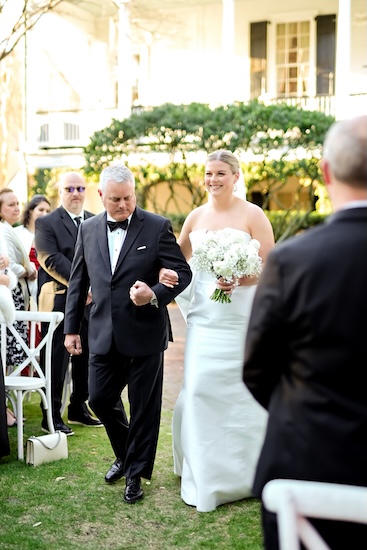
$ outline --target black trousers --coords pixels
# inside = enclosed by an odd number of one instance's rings
[[[128,357],[121,355],[114,344],[107,355],[90,354],[89,369],[89,405],[104,425],[116,457],[120,458],[124,463],[124,476],[129,477],[140,476],[151,480],[158,440],[162,400],[163,372],[163,352],[153,355],[138,357]],[[121,394],[126,385],[128,389],[128,397],[130,408],[130,423],[127,417],[121,398]]]
[[[308,519],[317,530],[328,545],[333,550],[359,549],[364,548],[367,540],[367,525],[347,522],[316,519]],[[279,550],[277,522],[277,515],[268,511],[262,506],[262,516],[264,540],[264,548],[267,550]],[[302,544],[300,549],[305,550],[305,548]]]
[[[64,345],[64,322],[62,321],[55,330],[52,343],[51,364],[51,374],[52,380],[51,387],[53,418],[55,423],[61,422],[61,413],[62,397],[65,379],[66,374],[69,362],[69,354]],[[83,321],[81,331],[82,346],[84,351],[82,355],[77,357],[72,357],[72,368],[73,390],[70,399],[70,405],[75,413],[82,412],[84,403],[88,398],[88,358],[87,321]],[[47,329],[48,325],[42,327],[42,334]]]
[[[83,352],[80,356],[72,356],[71,360],[72,370],[72,392],[70,398],[69,410],[76,414],[82,413],[84,403],[88,400],[88,386],[89,364],[88,328],[88,321],[84,320],[82,324],[80,334]]]

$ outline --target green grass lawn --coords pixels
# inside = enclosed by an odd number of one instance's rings
[[[152,481],[142,480],[145,498],[132,506],[123,502],[124,479],[111,485],[105,483],[104,476],[114,459],[104,428],[95,429],[73,426],[75,435],[68,438],[69,458],[34,468],[17,460],[16,428],[9,429],[11,456],[0,460],[1,521],[0,536],[0,550],[14,549],[18,550],[49,549],[62,550],[82,548],[101,550],[107,549],[120,550],[167,550],[172,549],[259,550],[263,548],[260,524],[260,505],[256,499],[247,499],[222,506],[210,513],[199,513],[180,499],[180,480],[173,473],[173,462],[171,448],[171,411],[163,411],[158,449]],[[35,394],[30,402],[25,401],[25,439],[32,435],[41,435],[39,399]]]

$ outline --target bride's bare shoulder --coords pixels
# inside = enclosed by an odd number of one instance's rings
[[[199,206],[190,212],[187,217],[186,220],[189,220],[190,222],[194,222],[198,220],[205,212],[207,207],[207,205],[203,205]]]
[[[264,216],[264,212],[261,207],[247,200],[245,200],[243,208],[246,210],[247,214],[255,217]]]

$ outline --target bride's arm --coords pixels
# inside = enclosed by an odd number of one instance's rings
[[[251,236],[253,239],[257,239],[260,243],[259,255],[262,257],[262,266],[264,266],[266,262],[269,253],[274,246],[275,245],[273,229],[269,220],[262,209],[256,205],[248,203],[249,207],[248,212],[249,223],[248,224]],[[245,277],[238,279],[238,285],[247,286],[257,284],[259,276],[253,277]]]
[[[185,257],[186,261],[190,260],[192,256],[192,251],[191,242],[189,236],[192,230],[192,220],[195,216],[193,210],[187,217],[182,227],[181,232],[178,238],[178,243],[181,249],[181,250]]]
[[[191,243],[190,240],[189,235],[191,231],[191,224],[192,212],[187,217],[184,223],[177,241],[184,256],[188,262],[192,255]],[[159,282],[170,288],[172,288],[178,284],[178,274],[173,270],[162,267],[159,273]]]

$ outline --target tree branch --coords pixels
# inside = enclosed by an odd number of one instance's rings
[[[20,13],[14,15],[15,19],[16,19],[8,36],[0,40],[0,62],[8,56],[14,49],[25,34],[34,27],[42,16],[52,10],[65,0],[44,0],[41,2],[33,0],[24,0],[24,5]],[[5,17],[5,7],[8,2],[5,0],[0,5],[0,27],[2,17]]]

